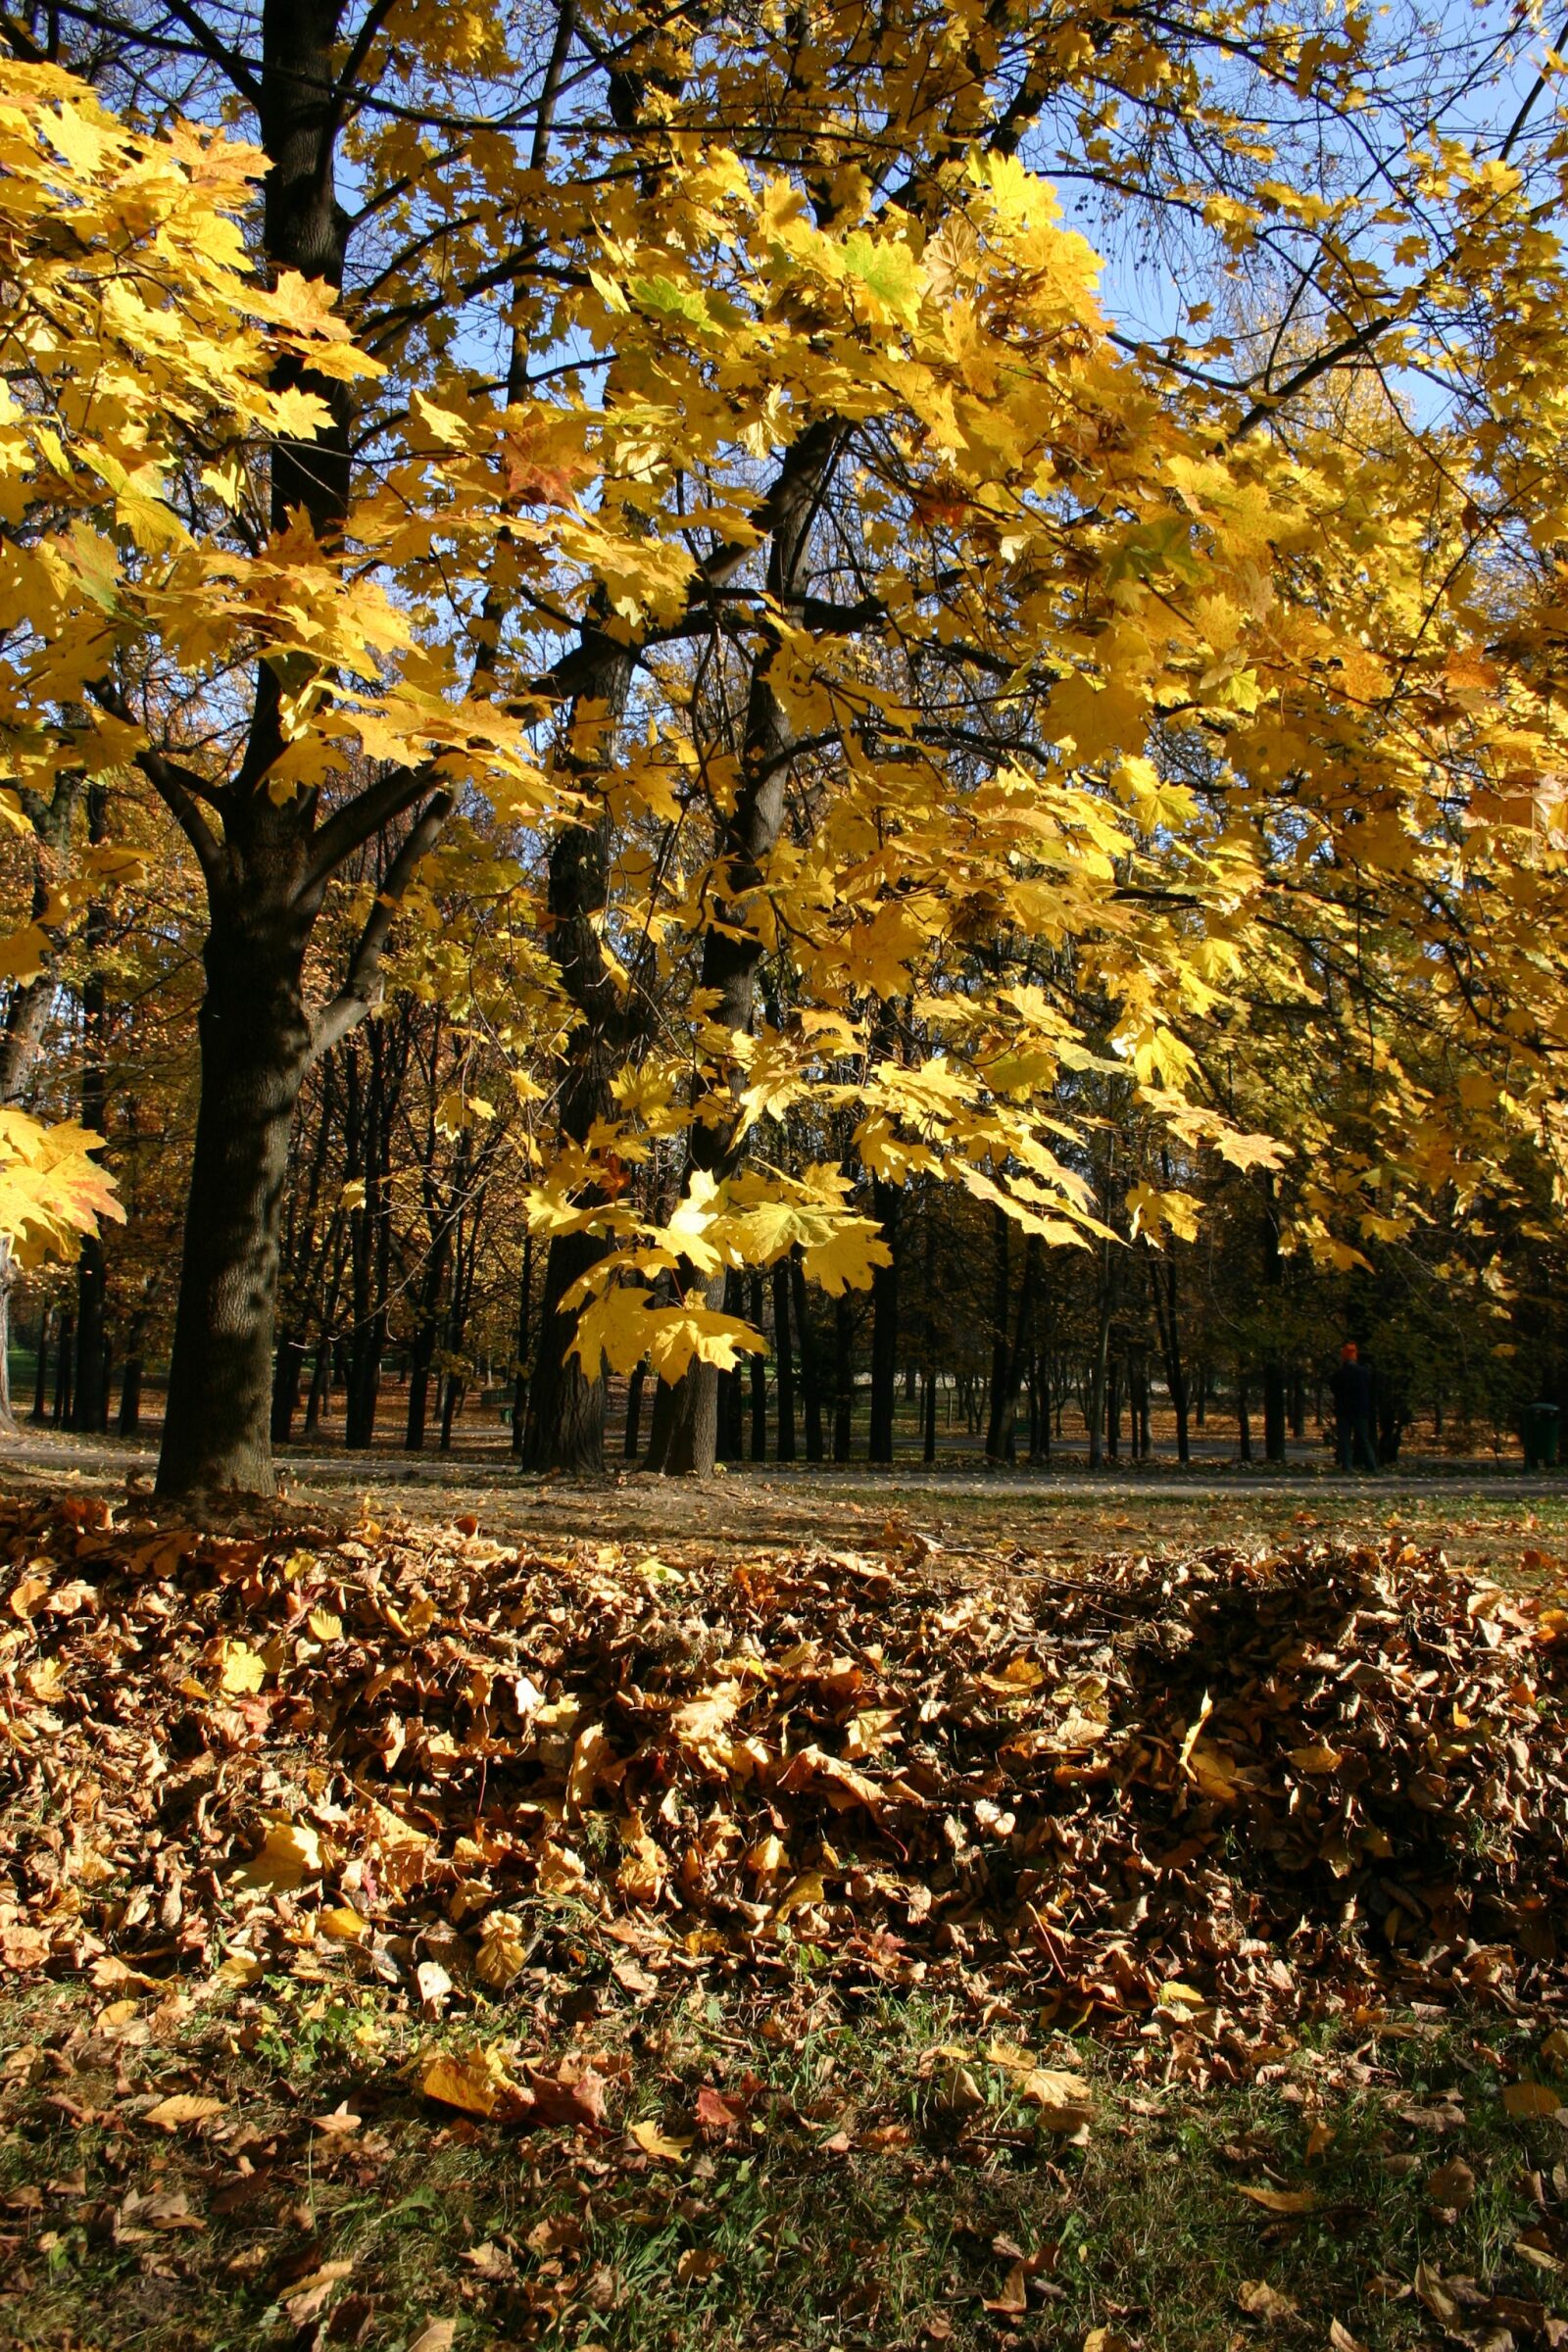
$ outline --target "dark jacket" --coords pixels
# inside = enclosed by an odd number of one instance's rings
[[[1337,1417],[1343,1421],[1353,1422],[1369,1419],[1372,1397],[1372,1382],[1370,1368],[1360,1360],[1342,1360],[1332,1375],[1330,1386]]]

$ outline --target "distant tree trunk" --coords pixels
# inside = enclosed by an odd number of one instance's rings
[[[332,1349],[332,1339],[324,1328],[318,1339],[315,1356],[311,1388],[308,1396],[304,1431],[307,1441],[319,1436],[321,1419],[329,1397]]]
[[[847,1290],[834,1300],[834,1414],[833,1456],[834,1462],[848,1462],[852,1456],[854,1383],[854,1328],[853,1309]]]
[[[44,1424],[48,1416],[47,1384],[51,1335],[54,1323],[55,1309],[47,1305],[40,1314],[35,1370],[34,1398],[28,1418],[34,1424]]]
[[[523,1452],[529,1390],[529,1352],[531,1342],[531,1296],[533,1272],[532,1233],[524,1229],[515,1340],[512,1434],[512,1451],[519,1460]]]
[[[1102,1249],[1097,1289],[1097,1323],[1087,1414],[1090,1468],[1099,1468],[1102,1462],[1110,1334],[1112,1315],[1111,1278],[1108,1260],[1109,1244],[1104,1244]]]
[[[1237,1405],[1239,1432],[1239,1459],[1250,1464],[1253,1458],[1249,1403],[1247,1373],[1240,1365],[1237,1372]]]
[[[811,1317],[809,1300],[801,1258],[797,1250],[790,1259],[791,1296],[800,1361],[802,1401],[804,1412],[806,1459],[817,1464],[824,1458],[824,1441],[820,1364],[817,1333]]]
[[[1280,1247],[1279,1213],[1276,1180],[1271,1172],[1263,1172],[1262,1253],[1263,1279],[1269,1312],[1268,1352],[1262,1370],[1265,1460],[1282,1464],[1286,1458],[1286,1424],[1287,1410],[1286,1370],[1281,1351],[1280,1319],[1285,1267]]]
[[[62,1309],[60,1318],[55,1391],[52,1414],[53,1425],[58,1428],[71,1426],[73,1391],[74,1313],[69,1306]]]
[[[718,1383],[718,1457],[727,1463],[743,1460],[745,1440],[744,1382],[746,1376],[742,1363],[720,1372]],[[739,1269],[732,1268],[726,1272],[723,1297],[724,1312],[738,1320],[747,1320],[747,1287],[745,1277]]]
[[[1024,1264],[1012,1337],[1008,1340],[1004,1326],[1004,1352],[1000,1380],[994,1365],[990,1419],[985,1446],[990,1460],[1016,1459],[1015,1430],[1017,1397],[1022,1383],[1031,1325],[1040,1250],[1039,1237],[1031,1234],[1026,1241]],[[1005,1236],[999,1254],[1005,1258]]]
[[[754,1462],[765,1460],[766,1451],[766,1376],[765,1361],[761,1351],[752,1352],[749,1359],[750,1395],[750,1457]],[[763,1287],[761,1275],[754,1272],[749,1278],[750,1323],[760,1334],[763,1322]]]
[[[127,1351],[123,1369],[117,1426],[121,1437],[130,1438],[139,1435],[144,1373],[143,1358],[138,1345]]]
[[[781,1257],[772,1269],[772,1295],[776,1371],[777,1426],[775,1457],[780,1463],[796,1460],[795,1377],[791,1333],[789,1261]]]
[[[1177,1270],[1172,1250],[1169,1246],[1162,1264],[1150,1263],[1150,1279],[1167,1389],[1175,1421],[1178,1459],[1181,1464],[1189,1463],[1191,1456],[1188,1387],[1181,1349]]]
[[[1198,1429],[1202,1430],[1205,1425],[1210,1375],[1207,1362],[1200,1362],[1198,1370],[1195,1420]]]
[[[108,1428],[108,1382],[106,1353],[107,1255],[101,1235],[83,1235],[77,1255],[76,1370],[70,1425],[85,1433],[101,1433]],[[108,943],[108,911],[102,900],[95,897],[88,908],[82,934],[87,973],[82,986],[82,1062],[79,1087],[82,1126],[101,1136],[107,1127],[108,1092],[107,1048],[107,998],[103,962]],[[108,839],[107,787],[95,780],[87,789],[87,831],[90,845],[101,848]]]
[[[1005,1388],[1009,1350],[1007,1329],[1010,1289],[1010,1226],[1004,1210],[999,1203],[992,1208],[993,1244],[991,1328],[991,1365],[986,1456],[993,1461],[1001,1459]]]
[[[1151,1450],[1150,1403],[1150,1383],[1146,1350],[1140,1346],[1128,1357],[1129,1399],[1132,1427],[1131,1433],[1134,1455],[1138,1461],[1148,1461]]]
[[[406,1451],[420,1451],[424,1446],[428,1413],[429,1388],[436,1350],[437,1332],[434,1320],[421,1317],[410,1345],[408,1363],[408,1391],[404,1444]]]
[[[900,1189],[880,1178],[873,1178],[873,1212],[891,1251],[891,1263],[877,1266],[873,1272],[870,1417],[868,1460],[887,1465],[893,1462],[899,1335]]]
[[[1290,1378],[1290,1412],[1291,1434],[1298,1442],[1303,1440],[1305,1435],[1306,1413],[1305,1383],[1300,1365],[1298,1361],[1292,1368]]]
[[[1109,1358],[1105,1412],[1106,1451],[1110,1461],[1119,1461],[1122,1359],[1118,1353]]]
[[[628,1382],[623,1448],[623,1458],[635,1461],[639,1452],[640,1425],[642,1398],[648,1371],[648,1362],[644,1358],[634,1366]]]
[[[923,1307],[921,1328],[924,1388],[921,1418],[922,1432],[922,1461],[928,1465],[934,1463],[936,1452],[937,1419],[936,1314],[936,1220],[934,1204],[928,1198],[924,1225]]]
[[[274,1367],[270,1418],[270,1435],[273,1446],[285,1444],[291,1439],[293,1419],[299,1407],[306,1348],[304,1338],[291,1333],[281,1333],[278,1340]]]
[[[10,1363],[12,1285],[12,1260],[9,1243],[0,1236],[0,1432],[15,1434],[16,1426],[11,1391]]]

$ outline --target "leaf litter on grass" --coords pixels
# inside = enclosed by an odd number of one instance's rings
[[[935,1556],[664,1560],[601,1544],[559,1558],[493,1545],[469,1528],[295,1528],[268,1535],[171,1529],[80,1501],[0,1504],[0,1764],[6,1804],[0,1954],[20,1977],[86,1975],[101,1991],[280,1975],[399,1987],[427,2028],[405,2079],[465,2130],[576,2126],[607,2146],[638,2085],[580,2058],[544,2068],[493,2034],[513,1985],[601,1968],[630,2000],[807,1964],[816,1980],[885,1998],[959,1997],[975,2018],[1027,2019],[1033,2038],[1088,2030],[1168,2083],[1248,2083],[1321,2014],[1377,2035],[1395,2006],[1431,2020],[1489,2005],[1561,2034],[1567,1616],[1545,1597],[1514,1597],[1396,1537],[1383,1548],[1226,1546],[1162,1564],[1119,1556],[1066,1579],[1001,1556],[953,1576]],[[1085,2077],[1013,2039],[977,2033],[970,2047],[931,2050],[919,2071],[950,2130],[971,2130],[994,2066],[1032,2128],[1081,2143],[1093,2109]],[[631,2123],[632,2160],[680,2176],[698,2139],[738,2124],[747,2098],[726,2086],[690,2111]],[[1310,2183],[1257,2178],[1233,2183],[1274,2230],[1298,2227],[1322,2202]],[[1558,2116],[1553,2064],[1504,2085],[1510,2118]],[[1568,2259],[1559,2219],[1546,2219],[1519,2257],[1544,2278]],[[1461,2210],[1452,2168],[1430,2203]]]

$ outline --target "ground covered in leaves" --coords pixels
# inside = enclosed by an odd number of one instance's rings
[[[1568,1621],[1546,1557],[1513,1592],[1396,1535],[1371,1547],[1296,1540],[1047,1570],[1022,1552],[953,1561],[918,1536],[871,1552],[710,1557],[590,1544],[555,1558],[487,1542],[474,1524],[203,1532],[36,1495],[0,1504],[0,1938],[1,2341],[43,2344],[756,2346],[1034,2345],[1173,2352],[1245,2344],[1568,2346],[1568,1995],[1556,1940],[1568,1912]]]

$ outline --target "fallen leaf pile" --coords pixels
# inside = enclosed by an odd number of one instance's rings
[[[460,1529],[220,1535],[116,1518],[101,1502],[0,1502],[0,1958],[13,1971],[229,1971],[342,1964],[405,1985],[432,2019],[594,1943],[634,1996],[666,1969],[729,1968],[805,1941],[836,1969],[903,1985],[950,1966],[1024,1979],[1063,2015],[1214,2041],[1318,1998],[1537,2001],[1560,1984],[1553,1920],[1568,1918],[1564,1700],[1568,1615],[1541,1597],[1514,1597],[1395,1539],[1379,1553],[1303,1543],[1281,1554],[1220,1548],[1175,1564],[1112,1558],[1074,1582],[998,1558],[958,1575],[937,1559],[838,1554],[673,1565],[603,1545],[561,1559],[503,1549]],[[593,2103],[593,2088],[497,2079],[468,2090],[476,2113]]]

